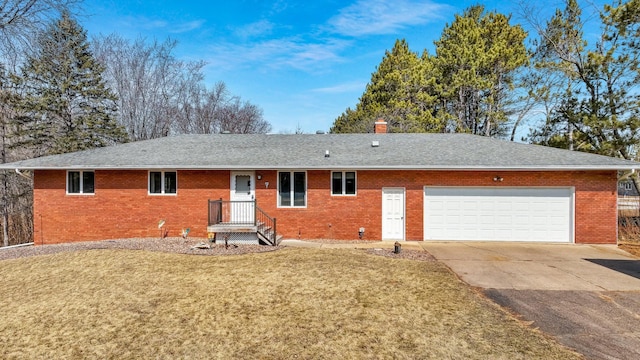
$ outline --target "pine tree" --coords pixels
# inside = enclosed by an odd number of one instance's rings
[[[103,67],[97,63],[89,49],[86,33],[76,21],[70,17],[69,12],[64,12],[59,20],[52,24],[39,36],[35,55],[28,57],[17,83],[25,90],[22,107],[25,114],[17,122],[18,132],[22,145],[32,146],[36,152],[36,156],[77,151],[127,141],[127,135],[123,128],[118,125],[114,116],[116,97],[106,85],[102,77]]]
[[[387,121],[390,132],[438,132],[443,130],[443,123],[437,120],[433,115],[434,104],[436,100],[433,89],[436,85],[434,69],[429,56],[425,55],[421,58],[409,49],[408,43],[404,40],[397,40],[391,51],[386,51],[380,64],[372,75],[369,83],[354,110],[349,108],[335,121],[331,131],[335,133],[356,132],[372,132],[374,121],[381,118]]]
[[[528,63],[528,57],[524,42],[527,33],[519,26],[509,25],[510,17],[495,12],[485,13],[483,5],[476,5],[465,10],[462,15],[456,15],[454,22],[446,26],[440,39],[436,43],[436,55],[435,60],[442,75],[440,79],[442,86],[441,98],[446,108],[440,113],[456,132],[467,132],[486,136],[499,135],[504,131],[503,126],[508,118],[508,93],[513,90],[515,71]]]
[[[441,39],[436,42],[436,53],[434,57],[425,51],[422,56],[410,51],[405,40],[397,40],[391,52],[387,51],[381,63],[372,75],[371,80],[355,109],[349,109],[335,120],[331,132],[361,132],[370,130],[372,121],[381,117],[389,122],[391,132],[467,132],[488,136],[503,135],[507,133],[507,121],[514,110],[513,105],[516,71],[528,63],[528,56],[524,43],[526,32],[519,26],[509,25],[510,17],[495,12],[485,13],[483,6],[472,6],[461,15],[456,15],[455,21],[444,29]]]
[[[586,41],[582,32],[583,25],[581,9],[576,0],[567,0],[563,11],[558,9],[542,33],[538,51],[541,55],[536,67],[551,73],[560,74],[564,77],[565,92],[558,91],[560,102],[545,123],[531,133],[530,140],[536,143],[630,159],[635,159],[640,138],[640,98],[637,94],[637,80],[640,75],[640,46],[636,41],[640,22],[635,14],[640,13],[640,3],[634,0],[626,3],[619,1],[612,6],[606,6],[600,14],[602,30],[599,42],[591,45]]]

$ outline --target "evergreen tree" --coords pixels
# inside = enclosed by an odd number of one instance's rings
[[[640,98],[637,94],[637,84],[640,77],[640,47],[637,43],[639,21],[637,15],[640,11],[640,3],[634,0],[626,3],[618,1],[612,6],[606,6],[600,14],[602,24],[601,35],[597,43],[590,46],[581,30],[584,24],[581,18],[581,9],[576,0],[567,0],[564,11],[558,10],[542,32],[538,50],[542,55],[536,64],[538,68],[551,73],[559,73],[564,77],[565,91],[560,93],[560,104],[541,127],[533,130],[530,136],[531,142],[631,159],[635,158],[640,137]]]
[[[373,131],[373,120],[376,116],[368,116],[365,120],[363,113],[364,113],[359,102],[355,110],[348,107],[344,113],[343,113],[335,120],[333,125],[330,130],[331,133],[367,133]]]
[[[446,26],[440,39],[435,42],[436,48],[435,60],[441,74],[442,91],[440,96],[446,108],[441,113],[450,124],[451,130],[488,136],[501,135],[509,115],[508,96],[513,89],[516,70],[528,63],[528,55],[523,42],[527,33],[519,26],[509,25],[510,17],[495,12],[485,13],[483,6],[477,5],[466,9],[462,15],[456,15],[454,22]]]
[[[436,98],[433,94],[436,83],[435,71],[430,57],[425,54],[421,59],[417,53],[411,51],[405,40],[397,40],[392,50],[386,51],[381,63],[373,74],[369,83],[354,110],[348,108],[334,123],[331,132],[337,133],[360,132],[372,132],[374,121],[381,118],[387,121],[390,132],[438,132],[443,130],[443,123],[433,116],[433,111]]]
[[[372,122],[379,118],[386,119],[392,132],[469,132],[482,135],[493,136],[506,134],[507,121],[514,110],[512,96],[517,70],[528,63],[528,55],[523,42],[527,33],[519,26],[509,25],[510,17],[493,12],[486,14],[482,6],[473,6],[457,17],[454,22],[446,27],[440,40],[436,42],[436,55],[432,56],[425,51],[421,57],[410,50],[405,40],[397,40],[391,52],[387,51],[381,63],[373,74],[355,109],[350,108],[335,120],[331,132],[370,132]]]
[[[76,21],[70,17],[69,12],[64,12],[59,20],[52,24],[38,38],[35,54],[27,59],[18,82],[25,92],[22,107],[25,114],[17,122],[21,144],[33,147],[36,152],[36,156],[77,151],[127,141],[127,135],[123,128],[117,124],[114,115],[116,98],[102,79],[103,67],[97,63],[89,49],[86,33]]]

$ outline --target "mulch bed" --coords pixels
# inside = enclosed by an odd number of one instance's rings
[[[180,237],[161,238],[139,238],[95,241],[35,246],[31,246],[17,247],[9,249],[0,249],[0,260],[11,259],[31,256],[42,255],[85,250],[104,249],[117,249],[140,250],[164,252],[183,254],[202,255],[239,255],[249,253],[256,253],[274,251],[281,248],[277,246],[251,245],[234,245],[230,244],[226,248],[224,244],[211,244],[209,249],[196,249],[193,247],[201,243],[209,245],[208,239],[190,238],[184,239]]]
[[[14,259],[26,257],[76,251],[103,249],[120,249],[153,251],[194,255],[223,256],[276,251],[283,248],[282,246],[250,245],[245,244],[239,245],[209,244],[208,239],[171,237],[162,239],[158,238],[138,238],[84,242],[31,246],[16,247],[8,249],[0,249],[0,260]],[[373,248],[363,250],[370,254],[392,258],[422,261],[435,261],[434,257],[426,251],[419,251],[403,249],[399,254],[395,254],[392,249]],[[324,239],[322,240],[310,240],[315,242],[344,244],[349,243],[357,244],[371,241],[349,241]],[[200,249],[194,247],[200,244],[210,245],[210,248]]]

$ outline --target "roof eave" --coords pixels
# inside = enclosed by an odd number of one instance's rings
[[[165,165],[154,165],[142,166],[138,165],[124,166],[106,166],[102,165],[96,166],[85,165],[81,166],[36,166],[12,167],[0,166],[0,169],[9,170],[68,170],[72,169],[77,170],[157,170],[168,169],[191,170],[310,170],[331,170],[338,169],[361,170],[402,170],[457,171],[599,171],[636,170],[640,168],[628,165],[613,166],[611,165],[569,165],[529,166],[418,166],[396,165],[362,166],[335,165],[329,166],[325,165],[319,166],[297,166],[288,165],[284,166],[276,165],[267,166],[263,165],[210,166],[194,165],[182,165],[178,166],[171,164]]]

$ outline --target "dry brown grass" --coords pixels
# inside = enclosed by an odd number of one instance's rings
[[[391,259],[356,250],[285,249],[276,252],[224,257],[207,257],[127,250],[91,250],[0,261],[2,314],[0,321],[0,358],[86,358],[117,359],[134,358],[249,359],[314,358],[357,358],[512,359],[521,358],[570,359],[578,356],[512,318],[458,280],[446,267],[436,262]]]
[[[618,210],[619,223],[618,232],[618,246],[622,249],[636,256],[640,256],[640,224],[638,224],[638,219],[640,219],[640,211],[637,209]]]

